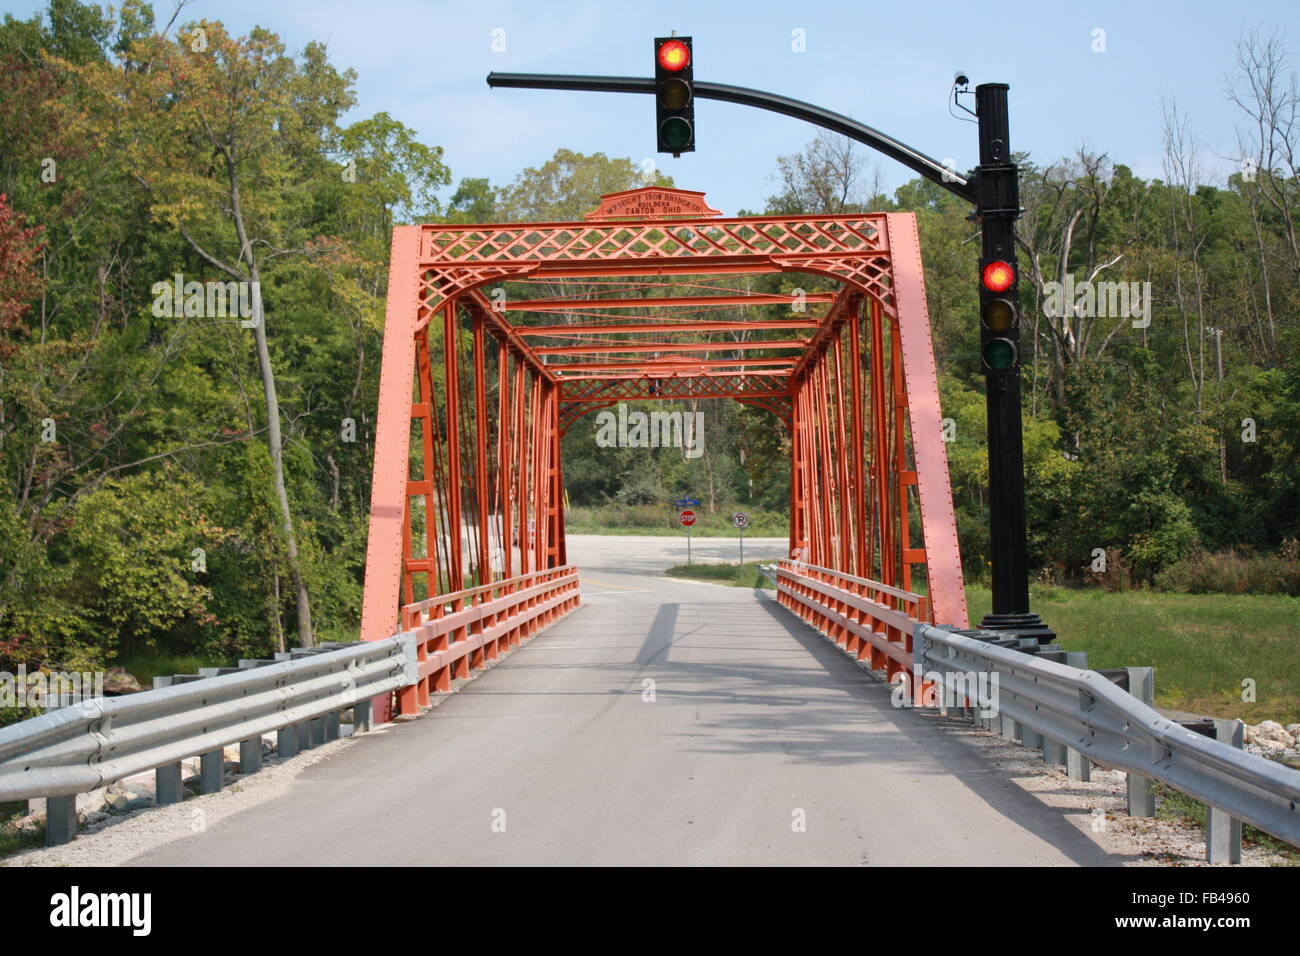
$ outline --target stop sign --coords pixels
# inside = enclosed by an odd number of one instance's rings
[[[690,527],[695,523],[697,515],[694,511],[687,509],[680,512],[679,517],[680,524],[684,527]]]

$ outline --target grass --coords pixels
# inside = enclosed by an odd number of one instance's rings
[[[759,569],[759,562],[747,562],[743,564],[727,563],[699,563],[688,565],[679,565],[666,569],[665,574],[671,577],[704,581],[724,585],[746,588],[765,588],[772,591],[773,586]]]
[[[219,666],[228,666],[231,662],[223,660],[211,660],[204,656],[194,655],[173,656],[155,653],[133,655],[120,661],[118,665],[125,668],[126,672],[138,680],[142,689],[147,690],[152,688],[153,677],[161,675],[195,674],[200,667]]]
[[[45,837],[44,825],[28,830],[19,830],[16,825],[16,821],[26,814],[26,800],[21,802],[0,804],[0,859],[24,850],[43,846]]]
[[[1284,724],[1300,721],[1300,598],[1277,595],[1208,595],[1167,593],[1146,590],[1114,593],[1062,588],[1036,588],[1031,591],[1031,606],[1059,636],[1059,643],[1067,650],[1088,652],[1090,667],[1155,666],[1156,703],[1160,707],[1256,722],[1271,718]],[[986,588],[967,588],[971,622],[976,622],[991,609],[991,594]],[[1242,701],[1244,679],[1254,680],[1256,701]]]
[[[1243,720],[1253,724],[1269,718],[1285,724],[1300,721],[1300,598],[1277,595],[1210,595],[1166,593],[1147,590],[1109,593],[1100,590],[1036,587],[1031,590],[1031,605],[1058,634],[1058,642],[1067,650],[1088,652],[1090,667],[1155,666],[1156,704],[1162,708]],[[753,564],[682,564],[667,570],[667,575],[743,587],[768,586]],[[991,593],[986,587],[969,586],[967,592],[970,622],[976,623],[991,610]],[[1254,681],[1255,701],[1242,701],[1244,679]]]

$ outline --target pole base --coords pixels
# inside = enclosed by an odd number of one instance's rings
[[[1031,637],[1037,640],[1040,645],[1055,643],[1057,635],[1045,625],[1036,613],[1026,612],[1011,614],[988,614],[979,623],[979,628],[1011,632],[1016,637]]]

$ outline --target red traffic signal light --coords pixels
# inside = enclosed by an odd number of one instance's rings
[[[1015,270],[1008,262],[996,260],[986,264],[982,271],[982,282],[985,288],[991,292],[1000,293],[1007,291],[1015,282]]]
[[[657,51],[657,59],[661,68],[670,72],[679,72],[689,66],[691,57],[690,50],[686,44],[678,40],[668,40],[660,44]]]

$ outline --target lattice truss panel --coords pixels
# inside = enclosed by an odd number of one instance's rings
[[[936,620],[965,624],[965,611],[915,222],[909,214],[399,227],[394,234],[382,367],[362,633],[367,640],[392,634],[402,605],[565,563],[561,436],[586,413],[625,401],[731,399],[770,411],[788,434],[791,453],[791,551],[813,563],[911,589],[919,568],[927,576]]]

